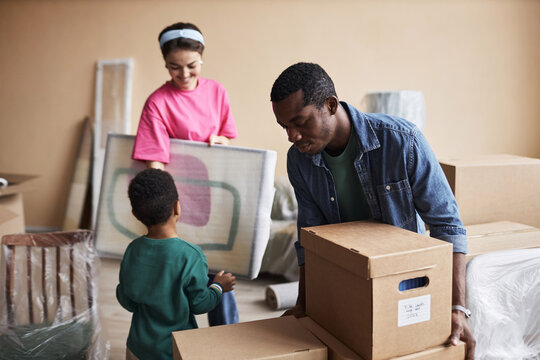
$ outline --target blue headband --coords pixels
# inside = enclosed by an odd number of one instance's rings
[[[204,40],[203,36],[199,31],[192,29],[177,29],[173,30],[170,30],[166,32],[161,36],[159,40],[160,45],[161,49],[165,43],[171,40],[178,38],[185,38],[194,40],[200,42],[204,47]]]

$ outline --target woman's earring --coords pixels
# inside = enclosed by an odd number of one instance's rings
[[[203,62],[202,59],[201,61],[200,59],[199,64],[201,64],[202,66]]]

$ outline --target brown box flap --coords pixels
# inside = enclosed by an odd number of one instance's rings
[[[225,360],[260,359],[309,359],[318,360],[327,358],[327,348],[318,339],[299,323],[295,316],[277,318],[189,330],[173,332],[173,351],[185,360],[200,359],[221,359]]]
[[[298,319],[300,323],[305,327],[312,333],[328,347],[328,360],[362,360],[364,359],[354,352],[335,337],[319,325],[313,320],[307,316]]]
[[[420,352],[415,353],[402,356],[395,357],[388,360],[463,360],[465,357],[466,346],[464,342],[460,341],[459,340],[458,345],[454,346],[450,345],[442,345],[427,349]]]
[[[30,180],[37,178],[37,175],[12,174],[0,173],[0,177],[6,179],[8,182],[8,186],[4,188],[0,188],[0,196],[8,195],[21,192],[32,190],[33,188],[30,183]]]
[[[0,224],[1,224],[19,216],[18,214],[13,212],[5,207],[0,205]]]
[[[311,227],[301,229],[301,242],[307,251],[311,251],[366,279],[407,272],[433,267],[436,265],[437,256],[431,256],[444,251],[451,253],[452,249],[452,244],[393,226],[372,221],[351,222]]]

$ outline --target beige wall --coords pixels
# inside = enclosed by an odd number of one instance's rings
[[[540,0],[408,0],[343,0],[331,1],[309,0],[148,1],[144,0],[5,0],[0,2],[0,172],[39,174],[38,189],[26,195],[27,226],[61,226],[74,163],[81,121],[85,115],[93,115],[94,67],[97,59],[134,58],[132,121],[135,129],[146,96],[167,79],[156,40],[157,34],[165,25],[182,20],[194,22],[203,30],[207,42],[202,75],[220,81],[227,87],[240,134],[234,145],[278,150],[277,174],[285,174],[285,158],[288,145],[285,134],[274,122],[269,99],[270,88],[277,75],[287,66],[298,61],[308,61],[320,63],[334,79],[339,97],[361,108],[363,95],[370,90],[422,90],[426,98],[427,126],[425,133],[438,156],[460,156],[468,154],[503,153],[540,157]]]

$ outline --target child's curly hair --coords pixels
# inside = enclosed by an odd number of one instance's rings
[[[128,190],[128,194],[135,217],[148,227],[166,222],[172,214],[175,203],[178,199],[178,193],[172,177],[168,172],[156,169],[147,169],[140,172],[131,180]]]

